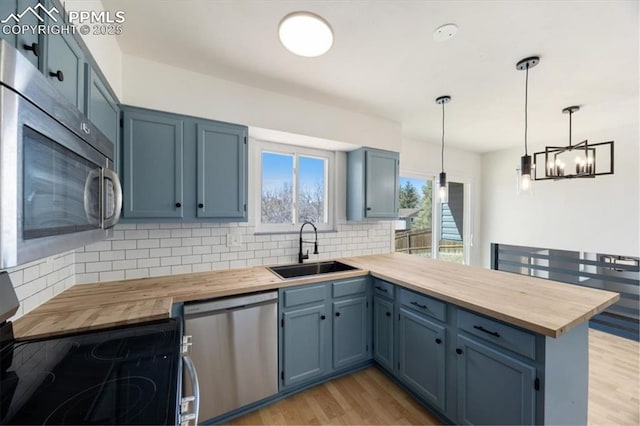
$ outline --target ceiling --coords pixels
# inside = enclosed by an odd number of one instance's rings
[[[126,26],[118,41],[123,52],[233,81],[381,117],[401,123],[404,136],[438,144],[441,136],[441,107],[433,102],[438,95],[452,95],[453,101],[446,105],[447,145],[482,152],[523,145],[525,73],[514,69],[518,59],[539,54],[541,63],[529,73],[529,139],[535,149],[567,137],[567,119],[561,108],[576,104],[584,108],[574,116],[574,136],[630,124],[638,126],[639,56],[638,1],[557,0],[465,1],[407,0],[352,1],[162,0],[102,0],[106,10],[125,10]],[[324,17],[334,29],[335,43],[329,53],[316,58],[297,57],[285,49],[278,40],[277,25],[286,14],[298,10],[312,11]],[[454,22],[460,27],[456,37],[446,42],[434,42],[432,33],[439,25]]]

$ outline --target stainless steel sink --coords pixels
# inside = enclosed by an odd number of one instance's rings
[[[267,268],[284,279],[318,275],[359,269],[337,261],[326,261],[322,262],[299,264],[295,264],[269,267]]]

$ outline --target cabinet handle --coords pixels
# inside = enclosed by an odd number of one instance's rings
[[[391,314],[390,312],[386,312],[386,316],[388,317],[392,315]]]
[[[341,316],[340,315],[340,312],[336,312],[335,315],[337,317]]]
[[[178,202],[175,204],[176,208],[181,208],[182,206],[180,202]]]
[[[200,208],[204,208],[204,204],[203,203],[199,203],[198,206]]]
[[[475,325],[473,327],[478,330],[491,335],[499,338],[500,336],[501,335],[497,332],[495,332],[488,330],[481,326]]]
[[[456,352],[459,356],[460,355],[463,353],[462,349],[458,348],[457,347]]]
[[[419,302],[413,301],[410,302],[411,304],[423,309],[427,309],[428,311],[428,309],[427,305],[423,305],[418,303]]]
[[[34,42],[30,45],[26,44],[23,45],[23,48],[28,51],[32,51],[35,56],[38,57],[40,56],[41,52],[40,46],[39,44]]]
[[[64,75],[62,71],[60,70],[55,71],[57,72],[49,72],[49,74],[52,78],[53,77],[57,78],[58,81],[63,82],[64,80]]]
[[[371,207],[367,207],[366,209],[367,211],[371,211],[373,209]]]
[[[378,286],[375,287],[375,288],[386,293],[389,291],[385,288]]]
[[[436,338],[435,341],[437,344],[441,344],[442,342],[443,341],[439,338]]]
[[[325,315],[321,315],[320,318],[321,320],[325,320],[326,318],[326,316]]]

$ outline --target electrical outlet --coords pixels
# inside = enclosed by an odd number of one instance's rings
[[[240,246],[242,242],[242,238],[240,233],[234,232],[229,232],[227,235],[227,247],[236,247]]]

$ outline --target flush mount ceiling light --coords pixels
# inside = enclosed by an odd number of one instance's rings
[[[443,42],[451,39],[457,34],[458,28],[456,24],[450,23],[451,24],[446,24],[439,27],[434,31],[433,35],[433,39],[438,42]]]
[[[539,178],[537,173],[535,180],[559,179],[593,177],[600,175],[613,174],[614,141],[591,144],[586,140],[574,145],[572,143],[572,114],[580,110],[580,106],[570,106],[561,111],[569,116],[569,145],[562,147],[546,146],[545,151],[534,153],[534,166],[540,162],[544,166],[545,172],[544,177],[541,173]]]
[[[284,47],[293,53],[305,57],[316,57],[324,54],[332,47],[333,41],[333,32],[327,21],[323,18],[313,13],[309,12],[300,11],[291,13],[283,18],[279,25],[279,38]]]
[[[516,169],[517,173],[517,190],[518,194],[531,194],[532,172],[532,159],[530,155],[528,155],[527,136],[528,118],[528,79],[529,69],[534,67],[539,63],[540,58],[536,56],[523,59],[516,64],[516,69],[526,71],[525,84],[524,122],[524,143],[525,149],[524,156],[521,157],[520,168]]]
[[[445,133],[445,104],[451,101],[451,97],[447,95],[439,97],[435,99],[436,104],[442,105],[442,140],[441,145],[441,173],[439,174],[438,191],[438,195],[441,203],[448,203],[448,189],[446,177],[446,174],[444,170],[444,155]]]

